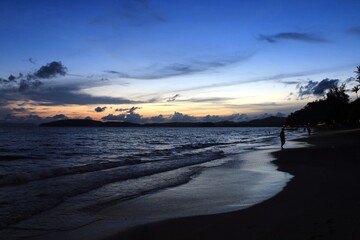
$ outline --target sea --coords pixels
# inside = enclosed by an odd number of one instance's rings
[[[13,229],[28,229],[31,224],[51,229],[59,226],[58,220],[63,219],[61,224],[64,229],[75,228],[92,220],[86,213],[145,196],[163,190],[191,182],[208,169],[215,168],[231,161],[232,157],[263,149],[280,149],[279,136],[281,128],[152,128],[64,127],[1,127],[0,132],[0,230]],[[286,134],[287,140],[303,136],[303,131],[287,131]],[[246,177],[245,185],[251,185],[252,177]],[[77,212],[76,218],[71,216]]]

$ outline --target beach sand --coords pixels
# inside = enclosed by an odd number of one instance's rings
[[[360,239],[360,159],[359,155],[360,147],[360,130],[329,132],[317,134],[301,140],[309,143],[314,146],[298,149],[287,149],[273,153],[276,158],[274,162],[281,171],[287,172],[294,176],[285,189],[275,196],[261,203],[243,210],[228,213],[180,218],[142,225],[114,235],[110,239],[158,239],[268,239],[303,239],[313,240],[318,239]]]

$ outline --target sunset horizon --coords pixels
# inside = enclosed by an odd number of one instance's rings
[[[217,240],[258,240],[326,239],[360,240],[360,173],[360,0],[100,0],[0,0],[0,237],[7,240]]]
[[[101,6],[89,1],[86,5],[76,1],[49,2],[35,1],[30,3],[19,1],[2,1],[0,28],[5,36],[2,40],[0,62],[0,122],[41,122],[45,119],[78,118],[89,118],[103,121],[160,122],[175,118],[192,120],[206,117],[210,121],[228,120],[240,121],[273,115],[285,116],[305,106],[307,102],[323,98],[328,88],[345,83],[348,90],[355,86],[354,70],[358,63],[358,53],[360,49],[360,21],[356,10],[360,5],[355,1],[347,1],[345,5],[337,1],[298,2],[280,1],[273,4],[260,1],[264,8],[259,9],[258,4],[229,1],[225,4],[214,0],[209,3],[183,1],[169,4],[162,1],[105,1]],[[357,97],[349,91],[352,101]],[[22,13],[14,15],[14,11]]]

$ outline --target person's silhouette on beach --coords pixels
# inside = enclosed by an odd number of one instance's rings
[[[285,131],[284,133],[285,128],[283,127],[280,133],[281,147],[282,150],[283,148],[284,143],[285,145]]]
[[[308,135],[311,135],[311,128],[309,127],[307,127]]]

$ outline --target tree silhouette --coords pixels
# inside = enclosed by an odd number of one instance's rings
[[[326,94],[325,99],[322,99],[309,103],[302,109],[290,114],[287,120],[288,123],[292,125],[297,125],[316,124],[320,122],[324,122],[328,124],[340,124],[346,121],[348,116],[349,102],[349,97],[346,93],[345,84],[340,85],[342,86],[336,86],[330,89]]]
[[[356,93],[357,99],[358,97],[357,91],[358,92],[360,90],[359,85],[355,86],[351,89],[351,91]]]
[[[326,100],[328,101],[341,102],[348,103],[349,101],[349,97],[345,92],[345,84],[342,84],[340,87],[336,86],[330,89],[329,90],[326,94]]]
[[[357,66],[356,76],[356,80],[359,84],[350,90],[356,93],[357,99],[352,102],[349,102],[349,97],[346,93],[345,84],[331,88],[326,94],[324,99],[320,99],[313,102],[310,102],[303,108],[290,114],[287,119],[287,123],[291,125],[304,125],[311,124],[326,123],[330,126],[345,126],[360,127],[360,100],[357,93],[360,89],[360,66]]]
[[[360,66],[357,66],[357,71],[355,71],[356,75],[356,80],[360,85]]]

